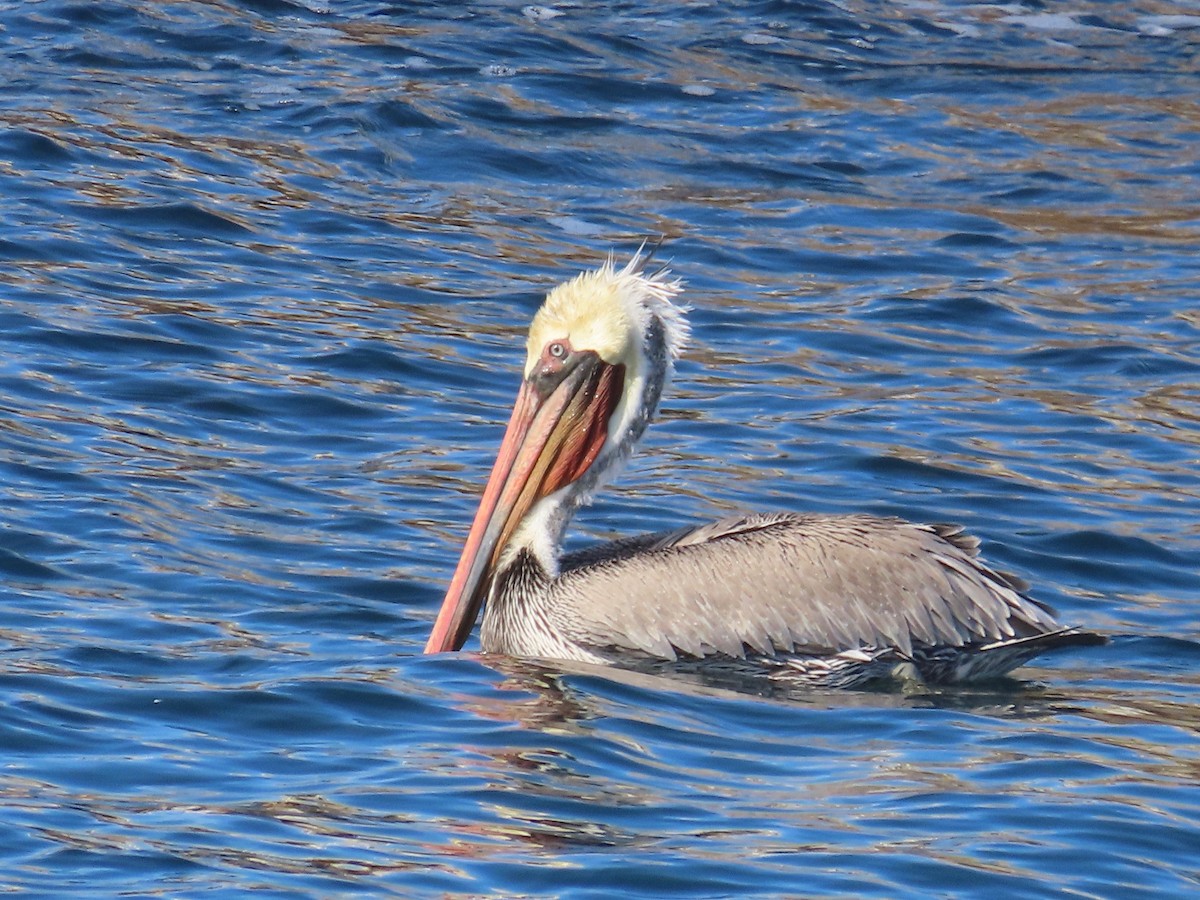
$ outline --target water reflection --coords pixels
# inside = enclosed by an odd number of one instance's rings
[[[46,895],[142,890],[404,894],[791,895],[884,897],[933,893],[1186,895],[1193,886],[1195,780],[1197,333],[1194,21],[1162,2],[1047,9],[937,3],[614,8],[563,4],[541,8],[69,3],[50,1],[6,9],[6,90],[0,98],[0,343],[0,727],[4,886]],[[579,521],[577,541],[654,530],[741,509],[863,510],[966,522],[998,564],[1021,571],[1067,616],[1115,635],[1112,646],[994,690],[767,698],[496,659],[417,657],[513,400],[527,320],[548,286],[659,233],[694,306],[695,341],[641,459]]]
[[[695,818],[711,827],[689,831],[689,840],[702,840],[711,859],[727,859],[747,839],[767,853],[816,854],[835,852],[841,840],[978,869],[994,863],[967,850],[960,838],[978,827],[974,816],[966,818],[951,798],[971,793],[990,822],[992,839],[1002,845],[1040,846],[1028,833],[1028,821],[1047,812],[1031,791],[1049,783],[1089,804],[1097,793],[1124,796],[1151,819],[1162,815],[1161,801],[1143,801],[1139,795],[1191,766],[1163,769],[1157,741],[1111,739],[1102,726],[1113,723],[1103,692],[1038,688],[1015,684],[993,692],[944,692],[915,699],[882,694],[838,695],[780,704],[618,675],[614,680],[488,656],[484,661],[504,677],[488,697],[472,696],[473,711],[490,721],[517,721],[522,729],[500,743],[469,747],[487,784],[479,800],[497,824],[478,833],[488,839],[463,852],[480,862],[504,855],[503,840],[526,842],[551,855],[570,847],[650,846],[677,838],[660,823]],[[898,703],[911,710],[903,726],[886,713]],[[998,868],[1027,875],[1034,871],[1016,862]],[[914,830],[930,836],[914,844],[901,836]],[[1119,771],[1112,765],[1114,751],[1125,758]],[[930,732],[940,735],[936,751],[929,743]]]

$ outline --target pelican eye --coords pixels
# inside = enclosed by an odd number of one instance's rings
[[[556,339],[545,344],[533,376],[543,396],[547,396],[574,367],[577,357],[571,344],[568,339]]]
[[[539,368],[542,374],[551,375],[561,371],[572,355],[573,349],[569,341],[565,339],[559,339],[548,342],[545,346],[541,356]]]

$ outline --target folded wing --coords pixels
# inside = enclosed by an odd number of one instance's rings
[[[835,517],[779,514],[726,519],[703,526],[624,539],[564,557],[549,608],[568,620],[575,638],[597,649],[640,653],[666,660],[688,657],[835,653],[850,649],[892,647],[907,655],[920,648],[977,645],[1059,631],[1048,607],[1022,595],[1023,583],[987,567],[978,557],[977,542],[953,526],[911,524],[898,519],[865,516]]]

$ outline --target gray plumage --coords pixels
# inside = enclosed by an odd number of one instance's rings
[[[834,687],[854,686],[913,668],[927,682],[952,682],[1000,676],[1050,647],[1099,642],[1098,636],[1059,626],[1048,607],[1022,594],[1023,583],[986,566],[978,557],[978,542],[953,525],[916,525],[894,518],[776,514],[731,518],[698,527],[622,539],[564,556],[559,577],[551,578],[532,555],[520,553],[494,586],[482,633],[484,650],[515,655],[609,663],[654,670],[724,670],[734,677],[758,672],[776,680]]]

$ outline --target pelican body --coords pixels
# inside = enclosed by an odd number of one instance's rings
[[[503,441],[425,652],[460,650],[486,601],[481,633],[483,651],[517,656],[621,666],[645,671],[762,676],[789,685],[851,687],[900,674],[938,684],[1000,676],[1048,648],[1102,642],[1101,636],[1058,625],[1049,607],[1025,595],[1025,584],[986,565],[978,555],[978,542],[954,526],[913,524],[897,518],[761,513],[668,532],[629,537],[563,556],[561,537],[574,512],[621,467],[651,419],[689,333],[682,308],[674,302],[683,286],[664,269],[647,272],[648,257],[640,252],[621,270],[609,262],[552,290],[531,324],[523,377]]]

